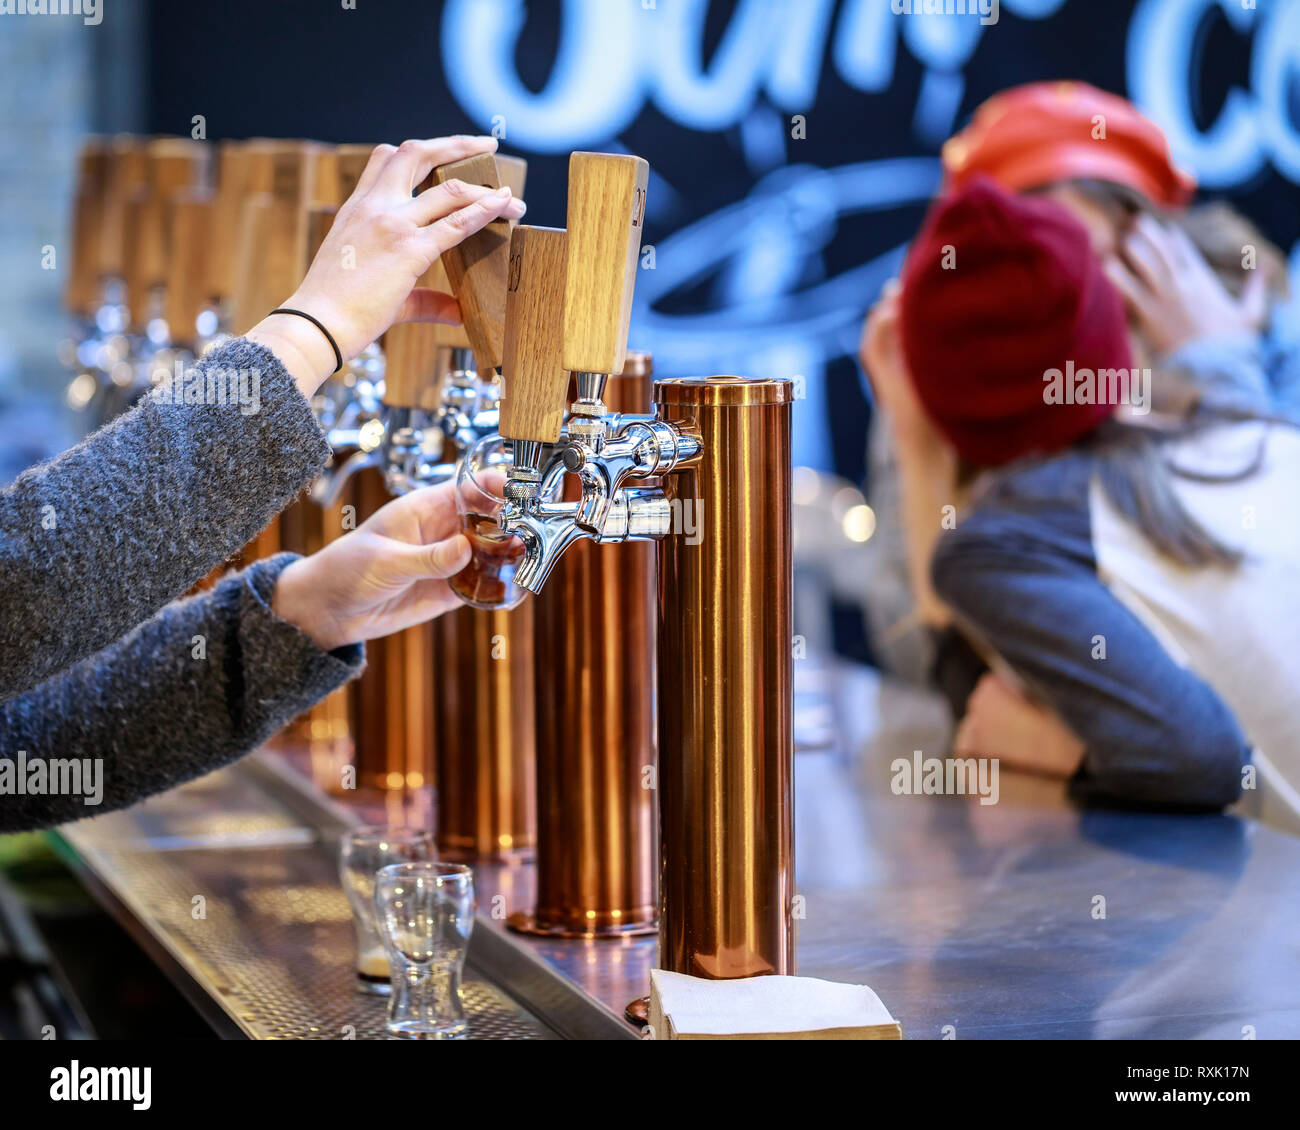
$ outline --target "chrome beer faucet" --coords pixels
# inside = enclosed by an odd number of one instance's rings
[[[398,495],[453,479],[459,460],[480,440],[497,432],[499,420],[499,379],[480,380],[471,349],[450,349],[450,368],[439,374],[426,369],[418,377],[437,388],[436,404],[430,408],[389,402],[389,377],[401,384],[401,375],[374,345],[319,391],[312,408],[334,452],[352,451],[340,465],[327,471],[312,485],[312,498],[323,506],[333,505],[353,475],[369,467],[382,471],[391,494]]]
[[[441,380],[435,408],[431,409],[407,409],[396,414],[407,416],[402,426],[412,434],[405,440],[410,454],[402,456],[396,434],[388,467],[415,486],[429,486],[454,478],[457,463],[480,439],[497,433],[499,425],[500,381],[494,371],[487,379],[480,378],[473,351],[465,346],[451,349],[450,367]]]
[[[455,476],[457,463],[472,446],[485,436],[497,434],[498,421],[499,386],[494,380],[480,381],[471,349],[466,348],[451,349],[449,369],[433,378],[438,392],[433,408],[413,407],[402,404],[384,405],[384,434],[379,449],[378,465],[383,471],[391,494],[398,494],[448,481]]]
[[[512,460],[503,492],[506,500],[498,519],[502,528],[520,539],[525,552],[513,578],[521,587],[538,592],[564,550],[582,538],[606,543],[664,537],[671,529],[670,506],[657,484],[629,485],[668,473],[699,454],[697,438],[655,416],[612,413],[602,399],[610,374],[622,372],[643,215],[648,166],[640,157],[577,153],[571,155],[567,231],[520,226],[512,236],[504,370],[507,392],[502,411],[501,434],[512,442]],[[565,473],[576,475],[582,491],[575,501],[559,500],[560,481]],[[571,377],[575,395],[565,420],[564,407]],[[554,317],[556,304],[566,312],[562,323]]]
[[[637,827],[633,797],[640,791],[647,762],[614,762],[583,736],[622,732],[600,729],[626,703],[638,725],[655,725],[655,806],[659,810],[660,967],[716,978],[794,973],[790,421],[793,383],[728,375],[660,379],[653,386],[654,411],[645,415],[612,413],[603,401],[609,375],[624,372],[632,285],[637,270],[646,163],[630,156],[574,154],[570,161],[568,233],[517,227],[512,239],[500,436],[512,442],[500,504],[491,508],[503,535],[514,535],[510,580],[538,593],[564,552],[578,542],[656,540],[656,577],[638,580],[612,570],[607,559],[634,557],[634,547],[610,552],[582,545],[558,575],[537,650],[559,668],[543,744],[538,740],[539,805],[553,814],[539,827],[539,875],[550,881],[544,930],[567,924],[555,906],[586,905],[588,914],[599,914],[591,874],[605,875],[613,844],[626,845]],[[654,651],[656,686],[649,704],[591,689],[636,669],[620,657],[620,649]],[[637,631],[638,607],[650,582],[658,589],[653,616]],[[569,801],[598,799],[615,816],[595,826],[587,811]],[[583,792],[572,784],[606,774],[613,784]],[[510,536],[477,535],[478,543],[512,542]],[[595,919],[576,923],[580,936],[591,936]],[[562,328],[554,317],[557,301],[565,311]]]
[[[627,486],[628,480],[647,479],[671,472],[700,453],[698,438],[653,416],[606,413],[598,398],[592,398],[584,415],[571,416],[560,442],[551,446],[533,441],[514,440],[514,460],[504,488],[506,503],[499,520],[503,529],[519,538],[526,550],[513,580],[533,593],[540,591],[558,560],[572,543],[585,538],[601,543],[659,539],[672,531],[672,515],[668,500],[659,486]],[[577,473],[583,491],[577,501],[551,501],[559,492],[559,482],[565,473]]]
[[[326,469],[312,482],[309,493],[313,502],[327,508],[335,504],[354,475],[366,468],[379,465],[381,447],[387,435],[385,408],[381,400],[385,381],[386,358],[378,343],[372,343],[321,386],[310,402],[313,414],[336,459],[347,456]]]

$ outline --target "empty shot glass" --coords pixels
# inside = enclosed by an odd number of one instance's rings
[[[403,1037],[418,1039],[461,1039],[468,1031],[461,995],[461,980],[476,908],[472,873],[467,866],[440,862],[398,863],[381,869],[376,879],[375,900],[378,923],[387,951],[391,973],[388,1030]]]
[[[431,833],[423,828],[371,826],[353,829],[342,837],[339,874],[352,911],[357,938],[357,985],[363,992],[386,996],[390,990],[390,974],[387,954],[376,922],[374,894],[376,873],[382,868],[395,863],[432,860],[436,854]]]

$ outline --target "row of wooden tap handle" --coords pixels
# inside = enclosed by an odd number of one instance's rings
[[[177,341],[188,345],[198,313],[207,305],[224,307],[236,332],[249,329],[263,314],[267,294],[286,297],[299,279],[307,256],[312,210],[330,211],[345,199],[369,156],[369,147],[268,140],[214,143],[176,138],[117,137],[89,139],[81,152],[73,220],[73,264],[65,293],[66,306],[74,313],[91,317],[102,297],[104,282],[117,279],[124,287],[133,330],[143,331],[151,296],[161,287],[167,295],[166,317]]]
[[[74,200],[72,266],[65,289],[65,305],[75,316],[93,320],[110,280],[119,283],[131,332],[144,333],[152,316],[165,318],[172,343],[190,348],[197,344],[196,322],[205,309],[223,312],[230,332],[244,333],[293,292],[328,232],[337,209],[352,194],[374,147],[263,139],[214,143],[177,138],[118,137],[90,139],[82,148]],[[489,298],[495,291],[489,286],[467,293],[467,325],[419,327],[409,341],[402,340],[414,327],[397,328],[394,394],[414,405],[416,394],[405,387],[420,379],[428,349],[478,346],[498,366],[504,311],[473,301],[478,292]],[[505,184],[522,196],[526,163],[517,157],[490,156],[463,163],[459,172],[493,185]],[[421,284],[445,291],[453,290],[447,271],[461,269],[460,255],[435,262]],[[502,256],[500,297],[503,306],[505,260]],[[468,266],[476,281],[482,270]]]
[[[339,791],[377,786],[402,803],[436,785],[438,852],[444,858],[515,860],[536,849],[536,898],[509,918],[511,927],[551,938],[630,937],[660,929],[662,968],[720,978],[794,972],[789,382],[718,378],[653,385],[647,356],[624,362],[646,207],[647,164],[634,156],[576,153],[569,158],[565,228],[494,223],[442,253],[419,283],[456,296],[462,325],[394,325],[385,336],[385,400],[391,409],[436,407],[439,350],[472,349],[481,381],[500,378],[500,431],[508,440],[558,441],[570,387],[583,388],[582,413],[604,411],[590,401],[601,380],[571,380],[572,373],[608,376],[610,410],[659,414],[663,426],[694,432],[700,462],[662,478],[665,503],[689,502],[700,536],[614,546],[584,539],[566,552],[545,591],[516,608],[463,608],[370,644],[368,670],[286,728],[280,748],[309,750],[317,781]],[[202,310],[223,311],[229,333],[244,333],[294,293],[372,154],[372,147],[262,140],[214,143],[116,137],[87,145],[81,162],[68,307],[89,318],[121,283],[136,333],[162,308],[174,343],[198,348],[195,321]],[[332,511],[300,498],[248,550],[246,560],[282,549],[309,554],[343,532],[345,510],[362,519],[387,501],[389,481],[373,465],[345,482]],[[433,170],[426,185],[452,178],[524,194],[524,162],[486,154]],[[571,435],[600,438],[598,428],[571,429]]]
[[[296,289],[341,204],[352,194],[373,147],[262,139],[214,143],[177,138],[115,137],[89,140],[82,150],[75,198],[72,266],[65,293],[66,306],[76,315],[92,319],[111,279],[121,284],[132,332],[143,333],[152,317],[165,318],[173,344],[193,348],[198,342],[196,324],[203,310],[222,311],[228,331],[243,334]],[[552,442],[558,438],[570,372],[619,373],[623,366],[642,228],[648,169],[643,159],[629,156],[575,153],[570,160],[567,229],[517,226],[498,220],[434,262],[419,285],[455,294],[461,306],[462,325],[398,325],[387,333],[386,401],[393,406],[426,407],[436,352],[446,348],[471,348],[481,374],[504,376],[503,435]],[[421,188],[453,178],[524,194],[526,162],[499,154],[478,156],[435,169]]]

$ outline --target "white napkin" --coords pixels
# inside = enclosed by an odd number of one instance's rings
[[[838,983],[807,977],[771,975],[740,979],[710,980],[657,969],[651,971],[652,1011],[656,1002],[659,1012],[671,1020],[673,1029],[680,1035],[724,1036],[758,1033],[798,1033],[897,1025],[884,1004],[869,986]],[[666,1038],[669,1033],[656,1031],[658,1038]]]

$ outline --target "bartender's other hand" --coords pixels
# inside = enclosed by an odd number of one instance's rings
[[[1252,272],[1240,300],[1232,296],[1185,232],[1144,213],[1136,220],[1122,242],[1120,253],[1103,261],[1108,277],[1121,293],[1138,330],[1159,362],[1194,340],[1227,333],[1258,332],[1267,308],[1267,282],[1264,270]]]
[[[415,491],[387,504],[358,527],[311,556],[291,563],[278,577],[272,605],[274,613],[306,632],[323,651],[384,636],[433,618],[460,604],[446,581],[469,563],[470,545],[461,532],[452,483]]]
[[[996,673],[987,673],[980,679],[968,700],[965,714],[958,726],[954,741],[954,754],[959,757],[995,757],[1012,768],[1055,777],[1067,778],[1073,776],[1083,762],[1084,745],[1052,710],[1029,699]]]
[[[350,198],[343,204],[297,292],[280,305],[304,311],[319,319],[334,337],[345,362],[358,354],[397,321],[460,322],[459,307],[452,296],[415,285],[438,256],[499,217],[518,219],[526,208],[506,187],[496,191],[456,180],[411,195],[435,167],[497,149],[495,138],[479,136],[406,141],[399,147],[380,145],[375,149]],[[333,352],[324,337],[308,320],[287,315],[266,318],[247,335],[275,350],[308,396],[335,369]],[[284,353],[301,353],[307,365],[292,365]]]

